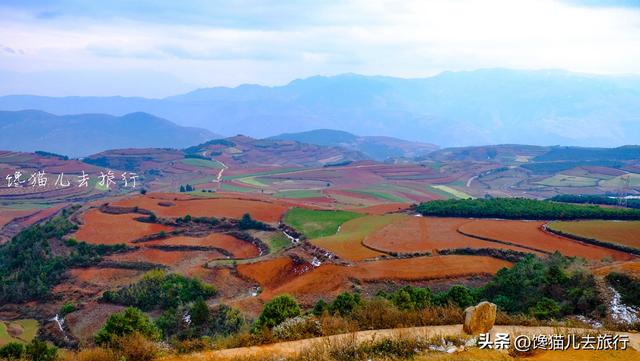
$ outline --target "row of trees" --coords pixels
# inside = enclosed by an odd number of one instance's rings
[[[616,197],[612,197],[605,195],[572,195],[569,194],[565,195],[558,195],[548,199],[551,201],[567,203],[586,204],[610,205],[614,206],[620,204],[620,199]],[[640,199],[626,199],[625,202],[625,206],[629,208],[640,209]]]
[[[414,207],[415,211],[425,216],[494,218],[515,219],[558,220],[595,219],[640,220],[640,210],[630,209],[606,208],[587,205],[576,205],[522,198],[490,198],[486,199],[439,200],[422,203]]]

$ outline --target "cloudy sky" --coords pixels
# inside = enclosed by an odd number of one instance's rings
[[[200,87],[233,86],[244,83],[279,85],[294,79],[318,74],[330,75],[348,72],[405,77],[425,77],[447,70],[469,70],[492,67],[527,69],[553,68],[600,74],[640,73],[640,0],[599,1],[595,0],[415,0],[389,1],[370,0],[322,1],[193,0],[95,1],[69,0],[48,1],[27,0],[0,0],[0,94],[81,95],[116,95],[158,97],[176,94]]]

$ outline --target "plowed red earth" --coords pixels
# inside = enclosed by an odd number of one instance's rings
[[[258,200],[231,198],[190,198],[186,199],[172,196],[170,197],[152,195],[154,196],[140,196],[119,201],[113,204],[117,206],[132,207],[137,206],[152,211],[161,217],[182,217],[188,214],[194,217],[219,217],[240,218],[243,214],[248,213],[255,219],[265,222],[276,223],[289,207],[286,203],[280,202],[270,202]],[[161,206],[159,203],[168,201],[174,204],[169,206]]]
[[[635,257],[626,253],[606,248],[579,242],[545,232],[542,229],[544,222],[536,221],[489,220],[475,220],[459,226],[460,231],[477,236],[513,243],[549,252],[553,252],[558,251],[567,256],[576,256],[591,260],[599,260],[605,257],[609,257],[616,261],[625,260],[630,260]]]
[[[404,219],[388,225],[365,238],[363,244],[383,252],[397,252],[404,253],[423,252],[446,249],[467,248],[494,248],[509,249],[522,252],[536,253],[516,246],[510,246],[482,240],[466,236],[457,232],[458,228],[470,222],[470,219],[458,218],[412,217],[408,216]]]
[[[14,218],[23,217],[36,212],[35,210],[20,210],[0,208],[0,228],[1,228],[14,219]]]
[[[182,236],[147,242],[144,243],[145,246],[157,245],[178,246],[194,246],[215,247],[224,249],[233,254],[235,258],[250,258],[257,257],[259,254],[257,247],[250,243],[225,234],[213,233],[204,237],[184,237]]]
[[[438,256],[434,257],[423,257],[363,262],[353,266],[344,266],[332,264],[324,264],[319,267],[300,274],[290,271],[291,261],[281,258],[263,262],[238,266],[238,270],[241,274],[254,280],[260,284],[263,289],[260,298],[266,300],[278,295],[286,293],[293,295],[305,303],[310,303],[319,298],[330,298],[343,291],[351,289],[351,279],[362,281],[395,280],[414,281],[421,280],[442,279],[494,274],[501,268],[510,266],[509,262],[489,257],[473,256]]]
[[[84,283],[88,283],[94,285],[109,288],[114,288],[127,285],[135,281],[144,271],[125,269],[103,268],[91,267],[89,268],[77,268],[69,270],[69,275],[73,278]]]
[[[95,244],[112,244],[127,243],[146,235],[157,233],[162,231],[169,232],[172,228],[162,225],[139,222],[134,219],[143,216],[139,214],[126,214],[116,215],[104,213],[97,209],[91,209],[84,214],[83,219],[83,224],[73,237],[80,241]]]

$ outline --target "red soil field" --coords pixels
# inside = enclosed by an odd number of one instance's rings
[[[127,243],[146,235],[157,233],[162,231],[169,232],[172,228],[162,225],[139,222],[134,219],[143,216],[139,214],[126,214],[116,215],[103,213],[97,209],[91,209],[83,215],[83,224],[73,237],[80,241],[95,244],[112,244]]]
[[[562,232],[589,239],[596,239],[603,242],[622,245],[635,248],[640,250],[640,221],[612,221],[591,220],[587,221],[553,222],[547,226],[551,229],[562,231]]]
[[[287,282],[279,284],[271,282],[263,285],[264,289],[259,298],[266,300],[283,293],[291,294],[306,303],[310,303],[319,298],[330,298],[345,290],[350,289],[351,279],[356,279],[361,281],[398,280],[411,281],[454,278],[494,274],[500,269],[512,265],[508,262],[489,257],[475,256],[438,256],[434,257],[420,257],[408,259],[399,259],[363,262],[351,267],[332,264],[326,264],[294,278]]]
[[[633,260],[635,261],[618,262],[612,263],[614,264],[598,267],[593,269],[594,273],[601,276],[605,276],[612,272],[626,273],[631,275],[640,276],[640,260]]]
[[[459,229],[463,232],[474,235],[508,242],[522,245],[549,252],[560,251],[563,255],[581,257],[590,260],[599,260],[605,257],[609,257],[615,260],[630,260],[635,257],[626,253],[592,245],[582,243],[566,238],[557,236],[543,231],[542,228],[545,222],[534,221],[490,220],[475,220],[462,225]]]
[[[143,271],[126,269],[104,268],[91,267],[89,268],[77,268],[69,270],[68,273],[71,277],[81,282],[109,288],[113,288],[127,285],[136,281],[145,272]]]
[[[253,263],[245,264],[241,264],[237,266],[237,270],[240,275],[254,280],[264,288],[281,284],[296,276],[294,270],[295,266],[292,259],[285,256],[283,256]]]
[[[167,239],[145,242],[144,246],[157,245],[186,246],[201,246],[222,248],[233,254],[235,258],[251,258],[256,257],[260,254],[258,248],[252,244],[238,239],[229,235],[218,233],[213,233],[203,237],[183,237],[185,236],[172,237]]]
[[[193,267],[197,267],[202,266],[205,262],[216,259],[225,259],[223,255],[214,251],[166,251],[144,247],[134,251],[120,254],[115,254],[105,257],[105,260],[119,262],[141,262],[158,264],[171,267],[173,272],[182,273],[187,273]]]
[[[514,246],[504,245],[477,239],[460,234],[457,229],[471,220],[459,218],[413,217],[408,216],[403,219],[388,225],[365,238],[363,244],[384,252],[401,252],[408,253],[461,248],[499,248],[531,253],[533,251]]]
[[[222,217],[239,218],[246,213],[250,213],[253,218],[262,221],[272,223],[277,222],[290,206],[282,202],[270,202],[258,200],[231,198],[193,198],[185,199],[181,197],[158,197],[154,196],[140,196],[119,201],[113,204],[117,206],[131,207],[135,206],[152,211],[161,217],[182,217],[188,214],[195,217]],[[168,200],[176,205],[166,207],[157,203]]]

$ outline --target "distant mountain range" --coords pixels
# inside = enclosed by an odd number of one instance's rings
[[[408,141],[391,137],[377,136],[358,136],[347,132],[327,129],[321,129],[304,132],[296,133],[286,133],[271,137],[268,139],[281,140],[291,140],[304,143],[333,147],[341,147],[346,149],[360,152],[372,159],[381,161],[390,158],[398,157],[411,158],[423,156],[437,149],[437,145]]]
[[[269,137],[276,134],[301,132],[316,129],[338,129],[357,134],[375,134],[446,146],[457,146],[516,143],[520,144],[598,146],[608,147],[637,143],[640,138],[640,76],[603,76],[572,73],[564,71],[528,71],[497,69],[488,69],[465,72],[446,72],[436,76],[422,79],[407,79],[349,74],[329,77],[319,76],[293,81],[284,86],[270,87],[255,85],[244,85],[234,88],[217,87],[197,90],[186,94],[160,99],[113,97],[67,97],[61,98],[20,95],[0,97],[0,109],[9,110],[37,109],[57,114],[102,113],[120,116],[132,112],[145,112],[168,119],[180,125],[202,127],[224,135],[245,134],[255,137]]]
[[[182,148],[221,136],[206,130],[179,126],[167,120],[144,113],[133,113],[118,117],[104,114],[88,114],[59,116],[40,111],[29,110],[25,111],[0,111],[0,150],[29,151],[41,150],[76,157],[81,157],[110,149],[123,148],[145,148],[149,147],[166,148]]]

